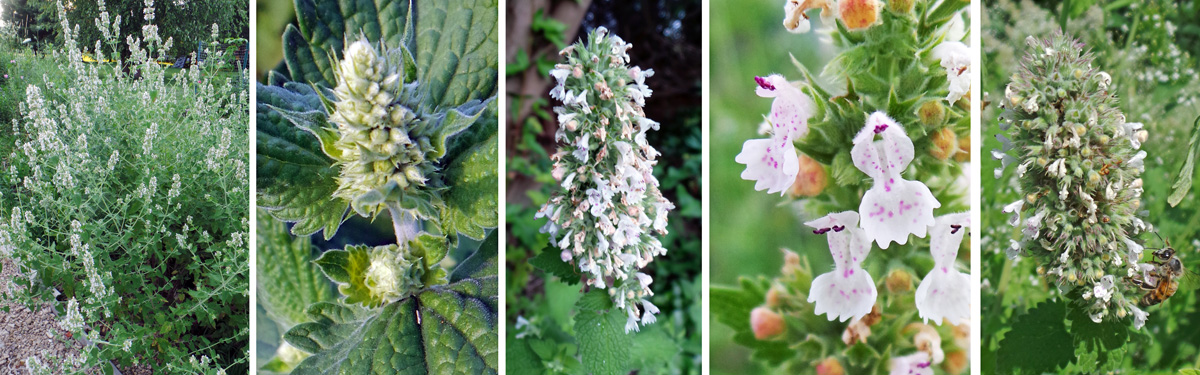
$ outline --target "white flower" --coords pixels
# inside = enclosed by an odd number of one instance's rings
[[[822,20],[825,24],[832,24],[835,13],[834,1],[830,0],[787,0],[784,7],[785,17],[782,23],[788,31],[794,33],[806,33],[812,28],[808,17],[805,13],[807,10],[820,8]]]
[[[765,190],[769,193],[784,193],[794,182],[799,170],[799,159],[793,143],[795,139],[806,135],[808,131],[808,119],[812,114],[815,105],[809,98],[780,75],[772,75],[766,78],[756,77],[757,86],[756,93],[762,97],[773,97],[772,111],[766,120],[771,124],[771,137],[767,139],[757,139],[747,140],[743,145],[742,151],[735,157],[735,161],[747,166],[741,175],[743,179],[756,181],[755,190]]]
[[[914,157],[913,143],[898,123],[882,112],[876,112],[869,117],[862,131],[855,137],[852,152],[852,158],[857,168],[873,178],[874,184],[864,195],[858,211],[863,215],[861,227],[881,249],[887,249],[892,241],[902,245],[907,243],[910,233],[923,238],[929,226],[934,223],[933,212],[940,204],[925,184],[919,181],[904,180],[901,175]],[[880,135],[882,140],[874,141],[875,135]]]
[[[585,133],[581,136],[576,139],[576,145],[577,149],[572,153],[576,158],[582,162],[586,163],[588,161],[589,151],[588,141],[590,137],[590,133]]]
[[[807,301],[814,304],[814,312],[818,315],[827,314],[830,321],[837,319],[844,321],[852,319],[859,319],[871,312],[876,300],[877,292],[873,278],[860,266],[871,250],[871,244],[863,230],[858,227],[858,213],[849,211],[827,215],[822,218],[805,223],[808,226],[815,228],[814,233],[825,234],[834,260],[835,267],[833,271],[821,275],[813,279]]]
[[[1130,141],[1133,148],[1138,149],[1140,148],[1142,139],[1139,138],[1140,133],[1140,129],[1142,129],[1144,125],[1141,123],[1125,123],[1122,127],[1123,135]]]
[[[1005,206],[1002,210],[1003,213],[1007,213],[1011,215],[1007,222],[1011,226],[1016,227],[1020,221],[1020,212],[1024,204],[1024,200],[1022,199],[1009,204]]]
[[[655,315],[659,313],[659,309],[648,300],[642,298],[641,302],[644,310],[642,314],[641,323],[644,326],[649,324],[653,324],[656,320]]]
[[[1135,329],[1139,329],[1143,327],[1148,317],[1148,313],[1142,310],[1131,304],[1129,306],[1132,311],[1134,319],[1134,323],[1133,325]]]
[[[639,320],[638,316],[636,312],[636,308],[632,306],[628,306],[626,309],[628,316],[627,322],[624,328],[625,333],[627,334],[632,331],[636,332],[640,331],[638,324]]]
[[[952,103],[957,101],[963,96],[969,93],[971,80],[970,70],[971,60],[970,48],[963,43],[958,41],[946,41],[933,48],[932,53],[933,57],[939,60],[942,67],[946,70],[947,78],[949,85],[949,93],[945,99]]]
[[[970,278],[956,269],[955,262],[961,242],[970,224],[970,213],[958,213],[939,216],[931,230],[930,249],[936,266],[927,274],[918,287],[915,294],[915,302],[919,314],[926,322],[932,320],[939,326],[945,318],[951,324],[961,324],[967,322],[969,318]]]
[[[920,351],[907,356],[892,358],[890,361],[890,375],[933,375],[932,363],[929,354],[925,352]]]
[[[1096,298],[1105,301],[1103,302],[1108,302],[1116,290],[1113,275],[1107,275],[1101,278],[1101,281],[1095,284],[1092,293]]]

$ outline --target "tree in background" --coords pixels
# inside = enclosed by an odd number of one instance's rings
[[[16,33],[18,43],[28,38],[30,46],[36,46],[54,41],[57,36],[55,17],[53,11],[54,3],[47,0],[0,0],[0,20],[10,25]]]

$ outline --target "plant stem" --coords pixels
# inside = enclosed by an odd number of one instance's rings
[[[390,202],[386,204],[393,220],[394,230],[398,245],[402,245],[407,243],[411,240],[415,239],[420,230],[419,220],[408,210],[399,207],[397,203]]]

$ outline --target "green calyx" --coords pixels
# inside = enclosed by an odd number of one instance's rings
[[[371,308],[397,301],[416,292],[425,286],[422,278],[426,271],[422,257],[406,246],[391,245],[372,247],[357,245],[348,246],[343,250],[328,251],[315,261],[329,278],[337,283],[339,292],[345,296],[345,304],[359,304]]]

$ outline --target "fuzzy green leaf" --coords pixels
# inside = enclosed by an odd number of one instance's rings
[[[1117,319],[1115,314],[1108,316],[1099,323],[1095,323],[1088,315],[1087,311],[1090,301],[1084,300],[1080,292],[1075,292],[1070,295],[1073,299],[1066,317],[1071,323],[1070,332],[1074,340],[1074,347],[1083,348],[1088,351],[1098,353],[1098,359],[1087,364],[1105,365],[1110,360],[1109,353],[1121,348],[1128,341],[1131,319]]]
[[[364,246],[356,246],[350,245],[344,250],[330,250],[323,253],[315,262],[329,279],[337,283],[339,292],[345,295],[345,304],[366,303],[370,306],[378,305],[379,301],[373,301],[365,282],[365,275],[371,263],[370,254],[370,247]]]
[[[1057,368],[1068,365],[1075,357],[1075,350],[1071,335],[1067,332],[1064,320],[1066,313],[1066,304],[1061,301],[1042,302],[1026,313],[1015,317],[1011,329],[1000,342],[996,358],[998,372],[1010,374],[1023,373],[1039,374],[1056,372]]]
[[[486,108],[493,107],[491,103],[493,100],[489,99],[487,103],[473,102],[468,103],[456,108],[452,108],[446,111],[439,124],[432,139],[432,145],[434,149],[433,159],[440,159],[446,155],[448,139],[462,132],[473,125]]]
[[[588,373],[600,375],[607,374],[620,374],[628,372],[632,342],[632,336],[624,332],[624,326],[627,316],[623,311],[615,309],[609,296],[601,290],[594,289],[583,296],[577,304],[578,313],[575,318],[575,331],[578,337],[583,338],[579,342],[579,350],[584,367]]]
[[[496,374],[498,366],[497,307],[498,280],[497,241],[494,234],[476,252],[461,263],[450,276],[450,284],[430,287],[415,295],[376,309],[370,309],[334,303],[322,303],[312,306],[308,312],[314,322],[298,325],[286,334],[287,341],[298,348],[313,354],[298,366],[292,374],[326,374],[330,373],[447,374],[451,373]]]
[[[741,279],[742,289],[737,289],[722,287],[710,287],[710,314],[715,320],[732,328],[735,332],[734,341],[753,350],[753,357],[776,366],[791,358],[795,357],[796,351],[788,346],[786,342],[779,340],[756,340],[750,325],[750,313],[752,309],[762,304],[765,299],[765,292],[769,286],[764,279],[751,280],[747,279]]]
[[[1200,149],[1200,116],[1194,122],[1192,133],[1189,139],[1188,148],[1188,153],[1184,160],[1176,179],[1172,187],[1172,192],[1168,198],[1168,203],[1173,207],[1177,206],[1189,192],[1195,177],[1194,172],[1194,167],[1197,155],[1198,149]]]
[[[498,186],[497,165],[498,142],[497,137],[494,133],[490,138],[465,152],[447,167],[445,177],[450,188],[443,196],[446,203],[442,216],[442,223],[445,227],[444,232],[449,234],[457,232],[469,237],[477,239],[483,238],[485,229],[498,226]]]
[[[560,252],[555,246],[547,246],[543,251],[529,261],[531,265],[547,273],[558,277],[560,281],[569,284],[576,284],[580,282],[581,276],[571,264],[562,261]]]
[[[326,239],[331,238],[345,218],[348,203],[330,198],[337,187],[336,178],[338,171],[333,160],[322,149],[321,141],[312,133],[294,125],[282,114],[272,108],[277,108],[300,113],[319,111],[322,106],[319,96],[308,86],[296,83],[285,83],[283,87],[258,85],[257,94],[257,125],[256,152],[258,192],[258,204],[279,220],[296,223],[291,230],[296,235],[309,235],[324,229]]]
[[[542,374],[545,369],[540,357],[533,350],[527,340],[522,340],[515,337],[515,330],[511,326],[508,330],[508,334],[506,342],[506,368],[509,374]]]
[[[329,283],[321,274],[311,260],[313,248],[308,237],[290,237],[284,224],[262,215],[258,218],[257,237],[256,268],[258,275],[256,287],[259,304],[273,320],[281,324],[284,330],[300,323],[307,322],[306,309],[311,305],[318,302],[334,300],[335,296]]]

